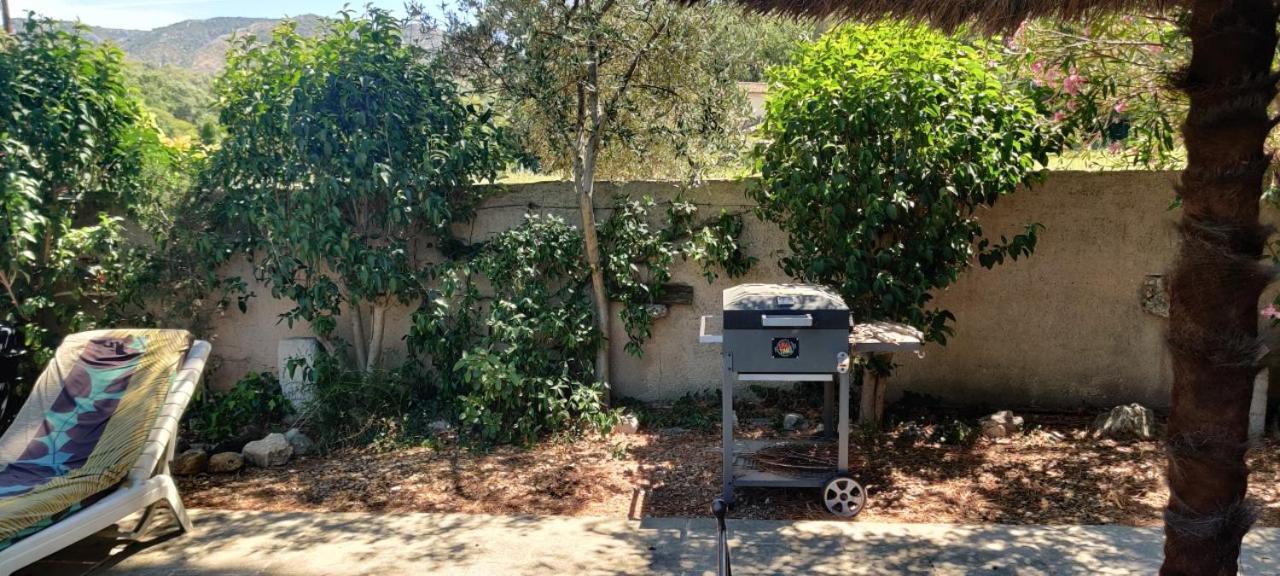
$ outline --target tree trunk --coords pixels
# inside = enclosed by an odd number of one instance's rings
[[[368,349],[367,350],[367,362],[364,366],[365,373],[371,373],[379,364],[383,348],[383,337],[385,330],[385,317],[387,310],[387,306],[383,304],[379,304],[375,303],[373,307],[373,314],[371,331]]]
[[[863,371],[863,383],[861,392],[859,416],[859,424],[874,429],[879,429],[883,421],[885,396],[889,377],[881,374],[868,365]],[[891,355],[885,355],[887,361],[891,362]]]
[[[365,333],[364,332],[363,314],[360,305],[354,301],[350,301],[349,307],[351,311],[353,334],[352,332],[353,346],[356,357],[356,365],[358,369],[363,369],[367,362]]]
[[[575,180],[580,208],[586,256],[591,275],[593,299],[596,306],[596,322],[604,341],[597,351],[595,369],[597,381],[609,383],[609,330],[610,318],[609,301],[606,290],[603,271],[600,262],[600,253],[594,214],[594,150],[581,150],[579,155],[583,157],[582,169],[575,171]]]
[[[2,12],[3,26],[5,32],[11,35],[15,33],[14,24],[11,17],[10,8],[8,0],[0,0],[0,12]]]
[[[1277,93],[1270,66],[1276,50],[1276,8],[1271,0],[1196,0],[1191,3],[1190,32],[1193,56],[1179,87],[1189,96],[1189,114],[1182,130],[1189,160],[1182,176],[1182,242],[1170,284],[1169,342],[1174,376],[1167,438],[1169,498],[1165,511],[1165,560],[1160,573],[1167,576],[1237,574],[1241,541],[1255,517],[1245,500],[1247,484],[1247,432],[1253,377],[1258,370],[1257,302],[1270,276],[1260,263],[1267,233],[1258,223],[1264,175],[1270,160],[1263,147],[1271,126],[1266,109]]]
[[[585,253],[591,276],[593,299],[596,307],[595,320],[603,341],[596,354],[595,373],[597,381],[608,384],[610,379],[609,346],[610,304],[606,289],[604,275],[600,262],[599,246],[594,214],[594,182],[597,157],[601,143],[601,135],[606,119],[602,117],[598,66],[600,58],[598,46],[593,39],[588,41],[585,76],[585,82],[579,83],[577,98],[577,134],[573,164],[574,182],[580,206]]]

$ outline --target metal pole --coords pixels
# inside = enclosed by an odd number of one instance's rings
[[[838,473],[843,474],[848,474],[849,468],[849,449],[850,419],[849,415],[850,405],[850,359],[848,354],[842,353],[837,358],[839,388],[838,457]]]
[[[733,389],[734,385],[733,374],[732,353],[722,353],[722,467],[723,479],[722,498],[726,505],[734,503],[733,463],[734,465],[734,436]]]
[[[730,552],[728,544],[725,518],[727,510],[727,506],[722,499],[716,499],[712,504],[712,510],[717,522],[717,576],[732,576],[731,567]]]

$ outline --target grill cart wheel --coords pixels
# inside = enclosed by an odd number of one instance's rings
[[[852,518],[861,512],[866,502],[866,492],[862,485],[847,475],[840,475],[834,477],[825,484],[822,492],[824,505],[831,514],[843,518]]]

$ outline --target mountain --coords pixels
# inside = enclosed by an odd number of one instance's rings
[[[146,31],[108,28],[90,26],[83,31],[86,37],[97,42],[109,42],[122,50],[128,59],[156,66],[174,67],[202,74],[212,74],[222,69],[232,36],[254,35],[264,39],[284,20],[240,17],[218,17],[199,20],[188,20]],[[298,31],[305,36],[315,35],[326,19],[309,14],[290,19],[297,23]],[[15,24],[21,29],[22,23],[20,18]]]
[[[239,17],[218,17],[206,19],[184,21],[147,31],[109,28],[90,26],[84,29],[85,36],[96,42],[109,42],[122,50],[128,59],[155,66],[179,68],[199,74],[214,74],[223,67],[232,36],[254,35],[265,40],[284,19],[274,19]],[[417,23],[411,23],[404,33],[406,40],[429,49],[439,46],[440,34],[437,30],[425,29]],[[296,22],[298,32],[304,36],[312,36],[319,32],[327,19],[316,15],[308,14],[289,19]],[[16,19],[15,26],[21,31],[24,19]],[[62,23],[70,29],[73,23]]]

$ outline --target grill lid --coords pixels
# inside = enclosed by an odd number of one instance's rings
[[[795,284],[745,284],[726,289],[723,294],[723,326],[725,330],[794,329],[834,329],[848,331],[851,321],[848,307],[838,293],[823,286]]]
[[[773,312],[831,310],[848,312],[848,307],[838,293],[824,286],[797,284],[744,284],[723,290],[723,311],[763,311]]]

